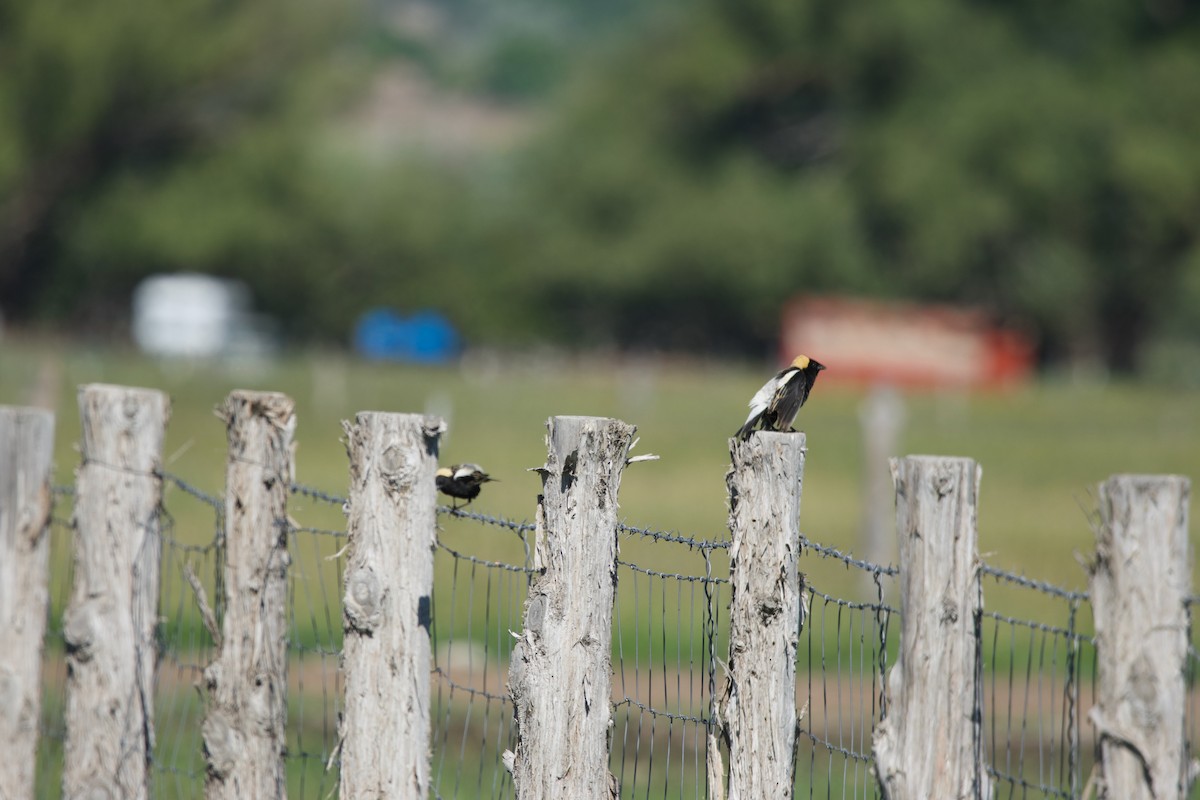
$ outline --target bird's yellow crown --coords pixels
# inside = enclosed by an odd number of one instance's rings
[[[436,476],[441,477],[445,477],[449,478],[453,476],[452,470],[448,467],[442,467],[437,470]]]
[[[792,362],[792,366],[802,370],[807,368],[810,364],[810,358],[802,354],[796,357]]]

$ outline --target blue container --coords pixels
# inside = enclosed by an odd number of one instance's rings
[[[461,349],[460,337],[453,325],[442,315],[433,311],[421,311],[408,318],[391,309],[378,307],[367,312],[359,319],[354,332],[354,346],[356,351],[368,359],[427,364],[443,364],[456,358]]]

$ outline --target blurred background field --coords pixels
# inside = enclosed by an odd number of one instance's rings
[[[540,480],[529,469],[543,464],[545,421],[555,414],[613,415],[639,426],[637,452],[660,454],[660,461],[631,465],[621,486],[622,516],[627,522],[709,539],[726,535],[725,473],[728,466],[728,438],[744,418],[745,402],[773,367],[694,359],[645,358],[469,359],[455,366],[427,367],[371,363],[329,352],[293,353],[274,363],[246,369],[211,364],[160,362],[127,350],[39,341],[8,341],[0,358],[0,403],[27,404],[42,390],[58,413],[56,472],[59,483],[71,483],[79,426],[75,387],[91,381],[154,387],[168,392],[173,400],[163,467],[209,493],[222,492],[226,434],[213,411],[234,387],[281,391],[297,400],[297,482],[344,496],[349,478],[341,424],[362,409],[440,414],[450,423],[441,451],[442,463],[479,462],[497,477],[471,508],[515,520],[531,520]],[[1081,586],[1085,575],[1073,555],[1090,551],[1094,484],[1119,471],[1200,475],[1200,405],[1190,390],[1122,382],[1100,384],[1046,381],[1000,393],[920,392],[904,396],[906,418],[898,452],[972,456],[984,467],[979,523],[982,549],[991,564],[1069,586]],[[843,386],[819,384],[796,424],[809,434],[801,526],[812,539],[861,554],[864,456],[859,415],[864,393]],[[183,538],[212,536],[208,510],[195,503],[196,519],[185,515],[176,521]],[[314,502],[315,523],[333,528],[344,524],[339,511]]]

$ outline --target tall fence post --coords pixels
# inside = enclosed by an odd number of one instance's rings
[[[160,537],[161,479],[159,470],[170,401],[160,391],[94,384],[80,387],[79,403],[82,420],[81,463],[76,473],[74,582],[64,620],[64,636],[67,648],[66,735],[63,792],[65,797],[145,798],[150,793],[150,766],[155,741],[153,694],[156,667],[161,541]]]
[[[874,731],[875,771],[887,800],[923,800],[927,798],[989,798],[991,783],[984,764],[980,706],[978,631],[982,601],[977,544],[977,502],[981,471],[973,459],[924,456],[910,456],[890,461],[896,489],[901,624],[899,657],[886,679],[886,714]]]
[[[348,547],[343,604],[345,693],[340,794],[341,798],[424,798],[430,795],[430,682],[431,654],[430,623],[434,548],[436,541],[436,477],[439,437],[445,426],[441,419],[421,415],[366,412],[358,414],[354,426],[346,425],[346,443],[350,464],[350,489],[348,513]]]
[[[897,453],[906,415],[904,399],[894,387],[886,385],[876,385],[869,390],[859,407],[859,417],[863,443],[863,472],[861,548],[862,558],[876,564],[887,564],[893,561],[893,545],[894,489],[888,467],[889,458]],[[875,593],[874,575],[864,570],[861,574],[861,589],[868,595]]]
[[[289,566],[287,504],[293,473],[294,402],[286,395],[270,392],[233,391],[219,412],[227,426],[228,447],[225,507],[224,615],[218,657],[204,672],[208,706],[202,730],[207,768],[205,788],[207,798],[266,800],[287,796],[284,766],[287,670],[287,571]]]
[[[51,411],[28,408],[0,407],[0,753],[0,798],[33,798],[35,759],[40,721],[41,697],[41,666],[48,600],[49,525],[52,506],[51,477],[55,417]]]
[[[540,573],[529,589],[522,631],[512,653],[508,684],[518,727],[517,751],[505,753],[519,800],[589,800],[617,796],[617,780],[608,771],[608,741],[611,717],[611,649],[612,615],[616,577],[618,489],[635,428],[619,420],[587,417],[557,416],[549,419],[547,462],[540,471],[543,485],[536,512],[537,536],[534,564]]]
[[[732,540],[730,554],[731,609],[728,674],[725,705],[717,711],[729,743],[729,800],[774,800],[792,795],[794,750],[796,731],[796,653],[802,617],[801,579],[797,570],[800,547],[799,518],[806,438],[803,433],[760,432],[746,440],[730,439],[731,468],[727,476]]]
[[[1185,669],[1188,647],[1188,613],[1185,605],[1191,593],[1191,558],[1188,541],[1189,479],[1177,476],[1115,475],[1099,485],[1100,526],[1097,531],[1097,552],[1089,574],[1095,625],[1097,660],[1097,703],[1089,713],[1100,739],[1100,798],[1136,800],[1185,796],[1198,767],[1187,763],[1185,725],[1186,698]]]

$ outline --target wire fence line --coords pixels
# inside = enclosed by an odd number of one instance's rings
[[[706,773],[708,734],[715,732],[713,705],[725,676],[730,595],[728,539],[706,539],[622,523],[612,642],[613,681],[610,768],[620,781],[622,798],[705,798],[711,796]],[[506,690],[507,671],[531,579],[533,524],[470,510],[439,507],[432,619],[432,752],[435,798],[508,798],[514,791],[501,754],[516,747],[513,709]],[[997,798],[1079,798],[1096,760],[1096,742],[1085,717],[1096,692],[1096,644],[1090,630],[1090,595],[982,564],[986,606],[976,623],[981,679],[975,709],[983,723],[987,764]],[[798,724],[794,760],[795,797],[880,798],[873,770],[872,732],[885,710],[884,676],[896,658],[899,623],[895,566],[873,564],[806,537],[801,562],[805,608],[797,657]],[[343,495],[293,483],[289,513],[290,585],[289,696],[287,765],[289,797],[325,798],[336,792],[342,683],[339,665],[345,536]],[[184,571],[189,565],[211,598],[220,598],[225,501],[176,475],[162,471],[164,498],[160,515],[162,559],[154,776],[157,797],[202,797],[205,770],[200,730],[205,708],[197,688],[216,653]],[[72,578],[71,538],[72,487],[55,486],[51,533],[51,609],[44,670],[43,743],[39,754],[38,795],[57,797],[62,765],[65,666],[62,616]],[[1200,710],[1196,695],[1197,647],[1188,639],[1186,751],[1194,754]]]

